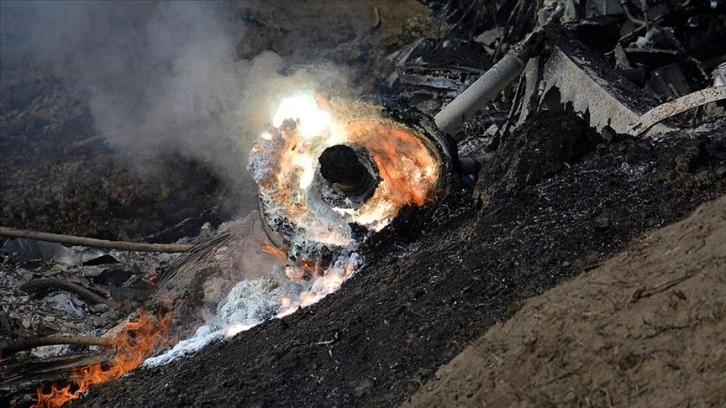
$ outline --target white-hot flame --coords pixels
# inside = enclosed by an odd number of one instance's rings
[[[300,168],[301,172],[299,181],[299,185],[300,189],[304,190],[308,188],[312,183],[314,178],[315,172],[315,159],[312,155],[308,154],[300,154],[293,156],[292,163]]]
[[[286,98],[282,100],[273,118],[272,123],[273,127],[279,127],[287,120],[291,119],[298,123],[300,134],[305,138],[310,138],[320,135],[330,128],[331,120],[331,114],[319,106],[313,92],[306,92],[302,91]]]
[[[256,326],[259,322],[254,323],[247,323],[249,324],[235,323],[230,325],[225,329],[224,334],[224,338],[229,338],[233,337],[241,332],[246,331]]]

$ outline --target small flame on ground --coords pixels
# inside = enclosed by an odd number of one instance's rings
[[[89,389],[93,385],[109,381],[117,378],[139,366],[149,354],[161,341],[168,325],[168,317],[152,318],[142,310],[138,310],[139,318],[138,322],[127,322],[113,328],[105,335],[111,337],[109,341],[116,347],[116,354],[111,366],[105,367],[100,363],[94,363],[84,367],[72,370],[71,383],[61,387],[53,383],[49,392],[45,392],[42,386],[37,390],[38,401],[35,408],[60,408],[67,402],[78,397]]]
[[[284,265],[287,261],[287,247],[285,246],[279,248],[269,243],[266,243],[262,245],[261,251],[272,255],[276,256],[279,261]]]
[[[284,296],[280,300],[280,309],[276,317],[280,318],[291,314],[300,308],[306,307],[316,303],[328,295],[338,290],[346,279],[352,276],[360,267],[360,260],[357,254],[353,254],[349,257],[343,257],[342,266],[336,265],[331,266],[315,277],[311,288],[301,293],[297,302]]]

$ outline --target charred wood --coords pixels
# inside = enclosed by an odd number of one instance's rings
[[[91,304],[95,304],[104,303],[115,308],[119,306],[116,303],[95,293],[94,292],[79,285],[56,278],[47,278],[43,279],[38,279],[25,283],[18,288],[26,292],[38,292],[55,289],[62,290],[76,294],[85,301]]]
[[[153,252],[167,252],[172,253],[181,252],[185,252],[191,249],[194,245],[186,244],[162,244],[140,243],[117,241],[112,241],[90,238],[58,234],[26,230],[0,226],[0,236],[35,239],[40,241],[55,242],[65,244],[107,249],[114,249],[128,251]]]
[[[40,338],[23,340],[9,344],[0,348],[0,357],[5,358],[18,352],[44,346],[55,345],[72,345],[95,346],[113,347],[114,345],[110,340],[96,337],[70,336],[51,336]]]

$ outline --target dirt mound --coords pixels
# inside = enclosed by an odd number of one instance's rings
[[[726,343],[726,246],[726,196],[699,207],[688,219],[657,231],[633,243],[622,253],[595,269],[526,302],[523,308],[505,323],[497,325],[437,372],[435,378],[414,395],[406,406],[656,406],[724,406],[726,402],[726,354],[722,346]]]

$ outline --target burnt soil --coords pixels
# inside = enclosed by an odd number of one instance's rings
[[[642,140],[620,135],[606,141],[574,116],[549,112],[541,115],[504,140],[492,159],[483,167],[474,193],[455,188],[445,201],[409,220],[408,233],[371,248],[367,267],[318,304],[283,319],[271,321],[229,340],[209,346],[198,354],[155,369],[137,371],[120,380],[98,386],[72,406],[393,406],[405,401],[444,364],[497,323],[509,319],[527,299],[598,265],[624,248],[631,240],[686,217],[700,204],[726,194],[726,125],[721,123],[702,131],[685,131],[655,140]]]
[[[412,397],[410,407],[450,406],[454,400],[458,406],[724,406],[726,402],[726,352],[722,349],[726,339],[726,305],[722,299],[726,287],[726,211],[726,195],[701,206],[687,219],[654,232],[634,242],[624,251],[601,266],[528,301],[511,319],[495,326],[437,372],[434,379],[423,387]]]

